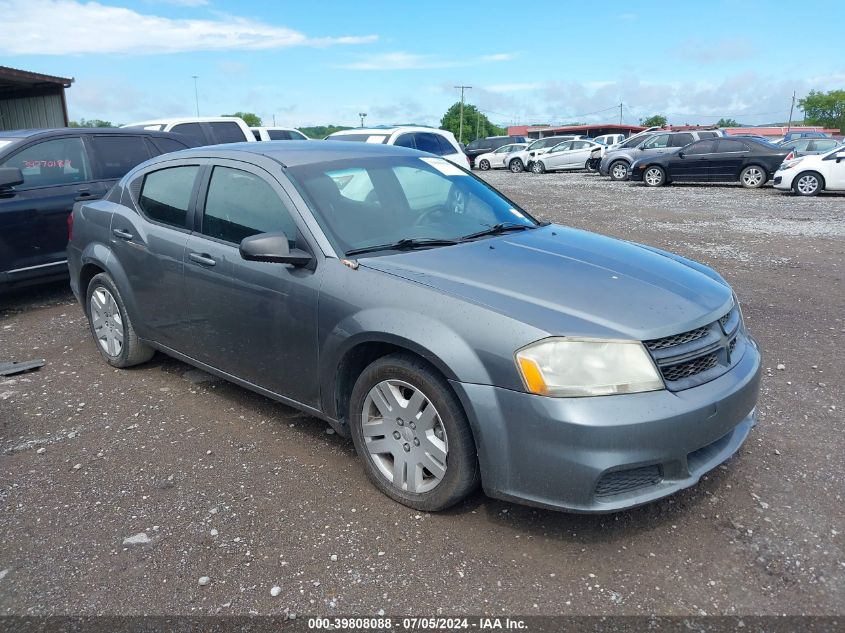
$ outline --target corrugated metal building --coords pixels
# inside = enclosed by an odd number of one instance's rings
[[[68,118],[65,91],[72,84],[73,79],[51,76],[0,66],[0,130],[68,127]]]

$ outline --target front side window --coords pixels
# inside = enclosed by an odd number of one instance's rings
[[[18,190],[79,183],[91,180],[90,164],[82,140],[76,137],[44,141],[26,148],[15,154],[3,163],[1,167],[15,167],[20,169],[24,177],[24,184],[17,186]]]
[[[642,145],[643,149],[651,149],[668,148],[670,140],[670,135],[666,134],[662,134],[653,137],[647,141]]]
[[[114,135],[110,136],[93,136],[91,140],[96,160],[100,166],[101,178],[106,179],[119,179],[127,173],[134,167],[150,157],[147,146],[142,137],[134,136]]]
[[[229,121],[217,121],[209,124],[214,133],[218,142],[222,144],[242,142],[247,140],[241,128],[237,123]]]
[[[184,228],[187,224],[187,214],[197,174],[199,170],[199,166],[181,166],[168,168],[149,173],[145,176],[139,197],[139,204],[142,210],[151,220],[176,227]]]
[[[699,141],[689,146],[684,150],[684,154],[686,155],[707,154],[716,152],[715,151],[716,140],[707,140]]]
[[[629,139],[621,145],[621,148],[629,149],[638,146],[646,140],[650,136],[637,136]]]
[[[392,145],[409,148],[416,149],[417,147],[415,143],[413,134],[407,133],[408,134],[403,134],[398,137]]]
[[[810,142],[808,146],[809,151],[826,151],[832,149],[838,145],[838,142],[832,139],[828,140],[822,139],[818,139]]]
[[[182,123],[174,126],[171,130],[174,133],[180,134],[189,138],[199,145],[207,145],[208,142],[200,124],[198,123]]]
[[[238,245],[245,238],[256,234],[283,231],[291,243],[295,243],[297,233],[296,226],[286,207],[277,193],[263,178],[248,172],[227,167],[216,166],[213,170],[204,207],[201,234]]]
[[[284,130],[268,130],[267,133],[270,140],[291,140],[291,134]]]
[[[354,249],[394,243],[400,240],[429,238],[454,240],[501,223],[536,226],[533,219],[489,186],[442,158],[427,157],[380,156],[340,160],[328,163],[293,166],[287,172],[308,203],[316,219],[338,252],[345,253]],[[349,195],[345,190],[354,186],[357,195]],[[349,179],[342,189],[343,179]]]
[[[565,141],[567,142],[560,143],[556,145],[549,150],[549,153],[555,153],[565,151],[572,149],[573,143],[572,141]]]
[[[692,134],[688,133],[682,133],[680,134],[672,135],[671,143],[671,147],[684,147],[691,143],[695,140]]]

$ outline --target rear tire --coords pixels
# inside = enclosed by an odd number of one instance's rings
[[[546,172],[545,166],[542,161],[535,161],[532,164],[531,172],[535,174],[542,174]]]
[[[757,165],[750,165],[742,170],[739,180],[744,188],[760,188],[767,182],[768,176],[764,168]]]
[[[509,166],[509,170],[513,173],[519,173],[524,171],[524,166],[521,160],[517,158],[510,160]]]
[[[353,442],[369,479],[383,493],[398,502],[415,509],[425,511],[443,510],[463,500],[478,487],[480,476],[474,441],[466,415],[459,401],[441,374],[420,358],[407,353],[396,353],[377,359],[362,372],[355,384],[350,400],[350,428]]]
[[[816,172],[809,171],[798,174],[793,181],[792,189],[796,195],[805,197],[816,196],[824,187],[824,181],[821,175]]]
[[[628,180],[628,166],[626,162],[619,160],[611,164],[608,170],[611,180],[616,181],[621,181]]]
[[[154,354],[154,349],[139,340],[120,294],[111,277],[106,273],[101,273],[94,276],[89,283],[86,293],[85,309],[91,332],[98,350],[105,360],[114,367],[123,368],[147,362]]]
[[[491,166],[490,165],[489,161],[485,159],[483,159],[479,164],[479,169],[483,171],[485,171],[489,170]]]

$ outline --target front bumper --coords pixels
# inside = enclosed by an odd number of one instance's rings
[[[633,164],[628,170],[628,180],[636,182],[642,182],[643,178],[643,174],[645,170],[640,168],[639,165]]]
[[[773,180],[773,186],[775,189],[786,190],[790,190],[792,187],[793,178],[797,171],[793,169],[794,170],[780,170],[775,173]]]
[[[760,354],[755,343],[747,345],[742,359],[730,371],[707,383],[678,392],[665,391],[586,398],[550,398],[484,385],[452,382],[468,414],[476,441],[484,490],[489,496],[555,509],[582,512],[612,512],[647,503],[696,484],[700,477],[733,455],[742,444],[755,423],[760,374]]]

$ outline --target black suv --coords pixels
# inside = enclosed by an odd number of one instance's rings
[[[466,146],[465,151],[472,167],[474,167],[474,161],[476,157],[482,154],[494,151],[502,146],[514,143],[520,143],[527,142],[526,137],[522,136],[493,136],[491,137],[477,139],[471,142]]]
[[[0,291],[16,286],[49,281],[67,276],[66,248],[68,240],[68,218],[75,202],[102,198],[117,181],[136,165],[160,154],[196,146],[190,139],[176,134],[139,130],[84,128],[63,128],[46,130],[17,130],[0,132]]]

